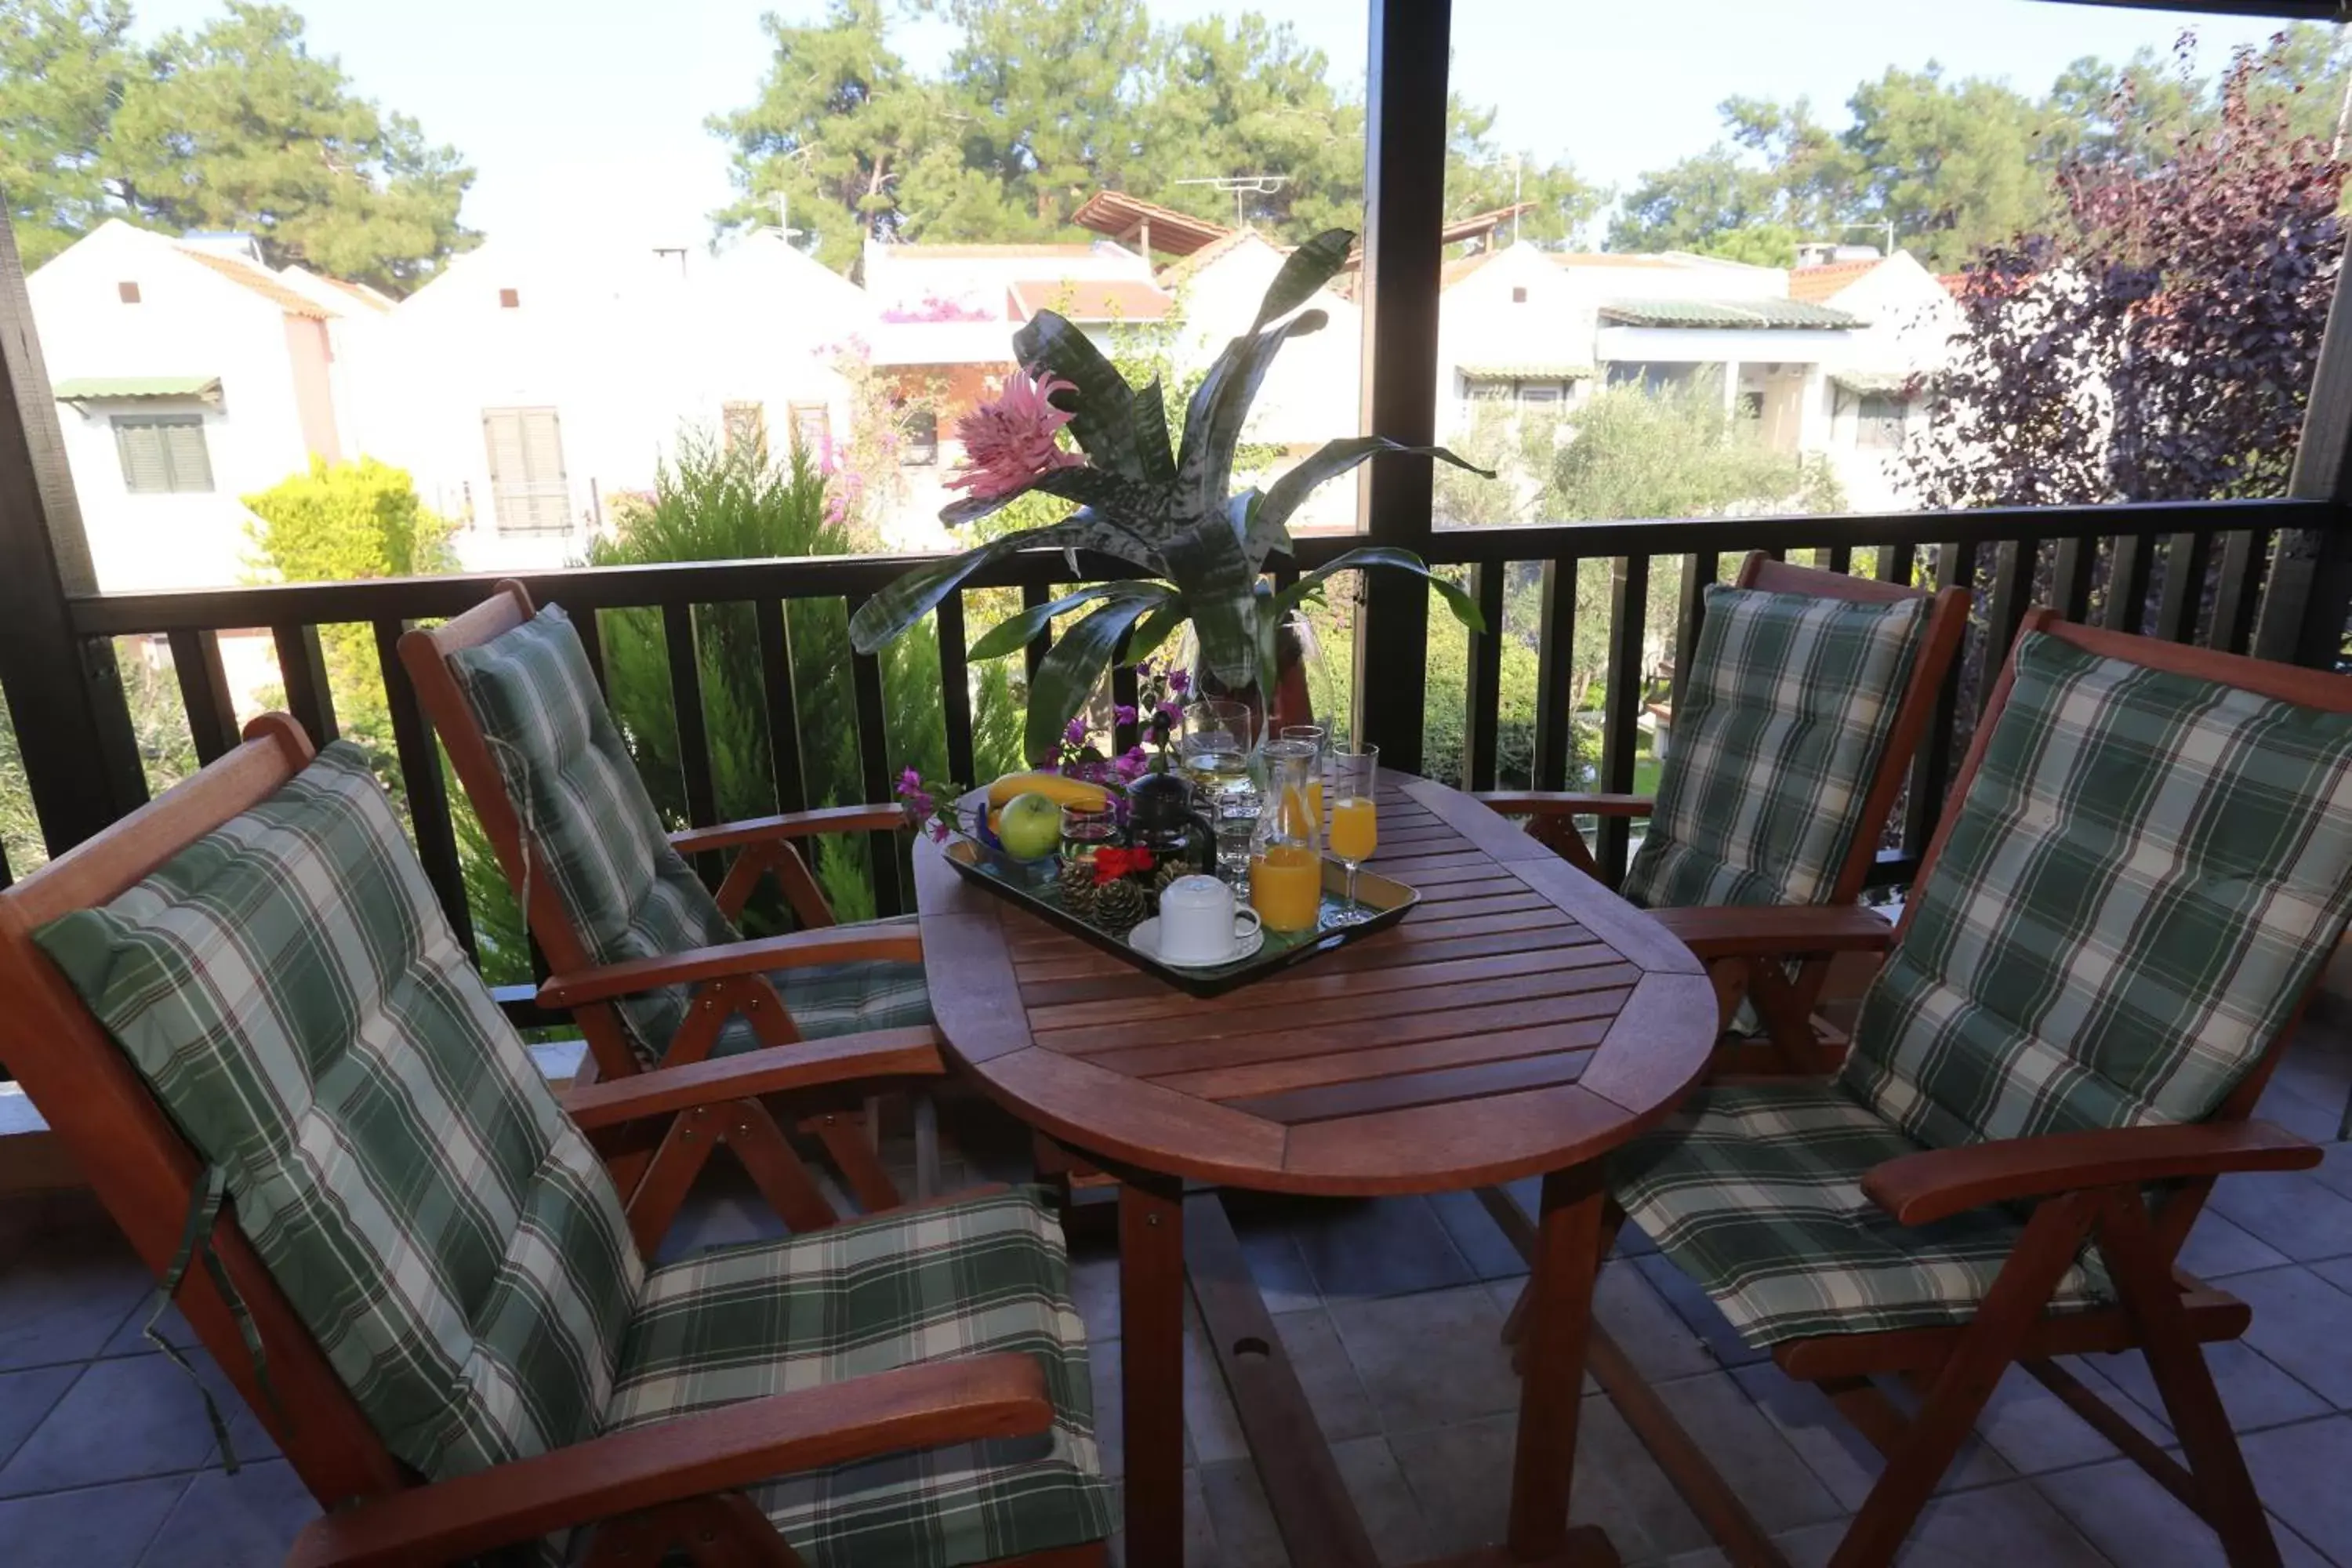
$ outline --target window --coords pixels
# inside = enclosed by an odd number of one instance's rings
[[[517,309],[520,305],[520,298],[519,289],[512,288],[503,288],[499,290],[499,302],[501,309]]]
[[[118,296],[121,302],[126,304],[137,304],[141,302],[142,297],[140,285],[135,280],[124,280],[118,283]]]
[[[794,450],[805,456],[813,463],[822,463],[831,456],[832,447],[829,408],[823,404],[794,404],[790,406],[791,426]]]
[[[1738,416],[1745,421],[1761,422],[1764,411],[1764,394],[1760,391],[1742,391],[1736,395],[1736,410]]]
[[[1511,299],[1513,303],[1526,303],[1528,300],[1528,289],[1523,286],[1514,286],[1511,291]]]
[[[572,524],[557,411],[551,408],[486,409],[483,420],[492,486],[494,526],[500,534],[568,533]]]
[[[126,488],[131,494],[192,493],[210,492],[215,489],[201,415],[115,416],[111,420]]]
[[[1609,387],[1637,385],[1651,395],[1659,396],[1691,387],[1696,380],[1698,366],[1691,363],[1667,363],[1645,362],[1614,362],[1608,365],[1606,383]]]
[[[1513,385],[1509,381],[1492,379],[1465,377],[1464,381],[1464,395],[1466,400],[1477,402],[1509,402],[1513,395]]]
[[[724,449],[730,453],[740,447],[764,450],[767,438],[763,405],[757,402],[729,402],[722,405],[722,440]]]
[[[1561,387],[1555,384],[1523,384],[1519,390],[1519,401],[1526,405],[1556,405],[1561,402],[1563,395]]]
[[[1857,446],[1865,448],[1890,449],[1900,447],[1905,438],[1907,406],[1901,398],[1886,394],[1870,394],[1861,396],[1857,429]]]

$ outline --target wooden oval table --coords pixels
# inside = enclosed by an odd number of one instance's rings
[[[998,1103],[1119,1179],[1127,1561],[1137,1568],[1181,1561],[1182,1304],[1185,1270],[1294,1562],[1322,1565],[1376,1562],[1213,1190],[1186,1194],[1186,1183],[1329,1196],[1433,1193],[1543,1175],[1507,1551],[1491,1561],[1614,1561],[1597,1529],[1569,1530],[1570,1481],[1603,1201],[1599,1159],[1664,1116],[1702,1075],[1717,1033],[1717,1000],[1697,960],[1654,922],[1471,798],[1430,781],[1388,773],[1380,791],[1380,870],[1420,890],[1423,901],[1401,925],[1223,996],[1195,999],[961,879],[933,844],[918,842],[916,873],[928,984],[948,1051]]]

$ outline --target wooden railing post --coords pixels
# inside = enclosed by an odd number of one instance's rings
[[[48,850],[61,853],[145,802],[146,790],[110,640],[75,635],[67,598],[96,592],[95,574],[71,483],[51,385],[37,346],[22,268],[5,215],[0,213],[0,677],[19,742],[33,803]]]
[[[1363,244],[1362,430],[1415,446],[1434,441],[1440,269],[1444,205],[1450,0],[1372,0],[1368,68],[1366,233]],[[1356,704],[1362,737],[1380,746],[1385,764],[1408,772],[1421,772],[1426,688],[1428,590],[1403,573],[1366,573],[1356,649]],[[1433,477],[1429,459],[1391,456],[1372,463],[1360,488],[1360,523],[1370,542],[1428,552],[1432,528]]]

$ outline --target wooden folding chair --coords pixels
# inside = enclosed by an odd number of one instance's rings
[[[2213,1527],[2233,1565],[2276,1564],[2280,1555],[2200,1347],[2246,1331],[2248,1306],[2179,1270],[2177,1256],[2217,1176],[2312,1167],[2319,1149],[2249,1116],[2352,910],[2352,679],[2063,624],[2044,610],[2027,617],[1975,740],[1836,1079],[1718,1080],[1612,1162],[1604,1251],[1628,1215],[1789,1375],[1818,1383],[1888,1461],[1831,1562],[1838,1568],[1889,1563],[2008,1366],[2017,1363]],[[1779,1564],[1780,1555],[1657,1397],[1619,1356],[1592,1369],[1738,1564]],[[2180,1464],[2054,1362],[2059,1355],[2136,1350],[2145,1354],[2188,1463]],[[1811,948],[1818,910],[1723,910],[1708,954],[1769,960]],[[1921,1403],[1906,1417],[1874,1379],[1908,1383]]]
[[[1505,816],[1528,817],[1528,831],[1596,879],[1608,880],[1576,825],[1580,816],[1652,819],[1652,826],[1619,890],[1685,938],[1704,938],[1722,906],[1853,906],[1874,862],[1885,824],[1966,630],[1969,595],[1958,587],[1937,592],[1780,563],[1759,551],[1746,556],[1731,590],[1707,590],[1696,668],[1689,672],[1658,797],[1569,792],[1491,792],[1476,797]],[[1829,945],[1792,965],[1727,956],[1710,961],[1727,1030],[1717,1058],[1719,1071],[1830,1071],[1844,1040],[1814,1012],[1847,921],[1828,921]],[[1821,610],[1805,620],[1762,595],[1809,597]],[[1743,1003],[1753,1008],[1758,1033],[1733,1029]],[[1803,690],[1780,684],[1798,674],[1819,676]],[[1840,744],[1822,744],[1833,719]],[[1840,622],[1834,606],[1854,606]]]
[[[910,924],[838,925],[797,845],[818,835],[900,827],[905,815],[897,805],[824,808],[665,834],[613,726],[576,634],[557,611],[536,616],[525,588],[509,580],[476,608],[436,628],[409,630],[398,644],[402,662],[496,851],[552,973],[538,993],[542,1005],[571,1010],[588,1045],[587,1079],[621,1082],[654,1065],[681,1067],[753,1046],[787,1049],[796,1058],[860,1063],[867,1079],[938,1078],[944,1072],[921,982],[919,932]],[[646,1194],[631,1210],[649,1226],[665,1226],[715,1146],[707,1131],[686,1116],[599,1140],[625,1192]],[[764,1104],[732,1106],[739,1131],[727,1142],[780,1216],[796,1232],[823,1227],[838,1215]],[[803,1131],[818,1139],[863,1209],[877,1213],[902,1201],[875,1151],[873,1106],[835,1099],[783,1110]],[[803,930],[745,942],[731,924],[765,875],[775,875]],[[936,1125],[929,1100],[916,1100],[918,1194],[929,1196],[937,1184]],[[705,889],[684,858],[715,850],[737,854],[715,896]],[[551,790],[563,804],[532,808],[530,793],[566,766],[588,771]],[[481,666],[471,698],[452,662],[511,649],[513,657]],[[483,701],[505,701],[506,734],[484,724]],[[635,910],[616,908],[615,887],[635,900]],[[881,995],[879,1028],[866,1017]],[[847,1006],[834,1008],[831,992],[846,992]]]
[[[1058,1227],[1031,1195],[998,1191],[656,1268],[633,1243],[616,1194],[580,1130],[680,1111],[724,1124],[747,1100],[824,1082],[844,1064],[766,1050],[644,1072],[555,1099],[457,944],[377,784],[348,744],[317,758],[293,719],[257,719],[239,749],[0,895],[0,1048],[105,1205],[324,1510],[287,1560],[301,1567],[451,1563],[591,1529],[583,1561],[605,1568],[683,1559],[715,1568],[823,1560],[884,1563],[996,1561],[1047,1568],[1100,1568],[1112,1510],[1092,1441],[1085,1346],[1075,1331]]]

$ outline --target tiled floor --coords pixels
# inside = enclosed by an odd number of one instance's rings
[[[13,1568],[239,1568],[274,1563],[313,1506],[290,1470],[223,1389],[244,1469],[224,1477],[194,1391],[139,1334],[152,1292],[144,1274],[84,1198],[0,1203],[0,1561]],[[1517,1390],[1496,1338],[1521,1270],[1475,1200],[1460,1195],[1351,1204],[1236,1202],[1235,1222],[1281,1333],[1385,1558],[1407,1563],[1494,1540],[1504,1519]],[[2315,1173],[2225,1179],[2190,1245],[2188,1264],[2254,1303],[2252,1332],[2211,1359],[2289,1565],[2352,1564],[2352,1144],[2335,1144]],[[1703,1298],[1637,1239],[1603,1274],[1598,1313],[1798,1565],[1824,1562],[1877,1468],[1871,1452],[1811,1389],[1791,1384],[1739,1342]],[[1911,1564],[2188,1568],[2221,1561],[2202,1525],[2032,1381],[2011,1374],[1905,1557]],[[1286,1562],[1232,1410],[1199,1347],[1188,1365],[1188,1563],[1254,1568]],[[1578,1515],[1605,1524],[1628,1561],[1696,1568],[1723,1559],[1606,1400],[1587,1398],[1576,1479]],[[2313,1139],[2332,1140],[2352,1076],[2352,1043],[2313,1033],[2289,1052],[2262,1113]],[[1117,1260],[1097,1247],[1075,1257],[1076,1294],[1090,1334],[1107,1458],[1119,1464]],[[2137,1358],[2095,1358],[2074,1370],[2165,1440],[2157,1396]],[[715,1191],[675,1246],[710,1245],[761,1234],[764,1216],[745,1194]],[[978,1169],[1020,1164],[1024,1142],[966,1121],[958,1139]]]

